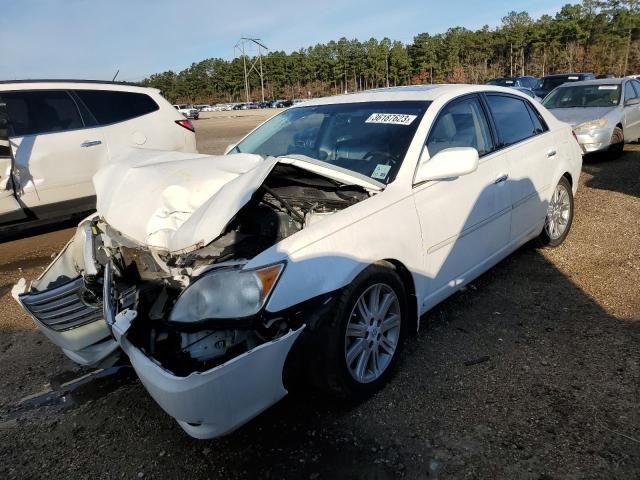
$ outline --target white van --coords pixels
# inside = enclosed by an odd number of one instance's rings
[[[113,160],[122,146],[172,151],[197,152],[193,126],[162,97],[159,90],[118,83],[88,81],[40,80],[0,82],[0,102],[8,119],[4,142],[9,140],[10,148],[0,146],[0,234],[27,222],[31,225],[66,218],[95,208],[95,195],[92,178],[99,168]]]

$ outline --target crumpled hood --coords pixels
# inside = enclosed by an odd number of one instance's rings
[[[258,155],[248,154],[235,154],[231,156],[216,156],[142,149],[131,149],[122,152],[115,161],[97,172],[93,179],[97,197],[97,211],[110,226],[137,243],[161,250],[176,253],[197,249],[207,244],[219,236],[232,218],[250,199],[276,164],[278,160],[272,158],[264,159]]]
[[[574,108],[563,108],[549,109],[550,112],[560,121],[568,123],[574,127],[582,123],[604,117],[616,108],[614,107],[576,107]]]

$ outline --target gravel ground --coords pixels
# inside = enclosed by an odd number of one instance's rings
[[[619,159],[587,158],[581,177],[573,229],[566,243],[558,249],[542,252],[526,246],[423,317],[423,331],[409,341],[397,374],[386,388],[371,399],[356,405],[335,405],[307,390],[297,391],[230,436],[209,442],[190,439],[153,401],[136,379],[124,374],[89,383],[80,395],[36,408],[16,408],[18,401],[80,374],[37,330],[10,297],[10,286],[20,277],[34,278],[73,233],[69,228],[0,244],[0,418],[0,478],[292,478],[296,479],[479,478],[529,479],[640,478],[640,192],[640,145],[634,144]],[[265,118],[266,112],[244,112],[233,115],[216,115],[196,122],[200,151],[216,153]]]

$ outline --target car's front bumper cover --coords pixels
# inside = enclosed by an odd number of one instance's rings
[[[286,395],[287,391],[283,384],[283,369],[288,354],[293,344],[305,327],[304,325],[274,340],[263,344],[205,372],[195,372],[185,377],[179,377],[164,369],[147,356],[124,337],[119,341],[143,384],[154,399],[170,416],[174,417],[185,431],[193,437],[202,439],[217,437],[231,432],[250,420]]]
[[[590,153],[606,149],[611,145],[612,131],[610,128],[604,128],[600,129],[594,129],[586,131],[576,131],[576,136],[580,145],[585,153]]]

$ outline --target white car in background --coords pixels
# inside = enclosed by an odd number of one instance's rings
[[[122,348],[151,396],[194,438],[213,438],[232,431],[283,397],[295,372],[340,398],[370,396],[390,378],[407,334],[417,331],[420,316],[531,239],[551,248],[561,244],[569,233],[583,155],[569,126],[556,120],[544,107],[512,89],[486,86],[438,85],[393,88],[312,100],[288,109],[262,124],[221,156],[143,151],[118,166],[106,166],[94,177],[98,196],[97,213],[81,223],[75,237],[36,282],[19,281],[11,293],[32,316],[38,328],[78,364],[106,364]]]
[[[569,123],[573,128],[579,142],[585,153],[608,150],[614,153],[622,153],[625,144],[640,139],[640,81],[628,78],[611,78],[567,83],[556,88],[544,98],[543,105],[560,120]]]
[[[10,143],[12,149],[0,147],[0,232],[12,231],[18,226],[46,222],[93,210],[95,206],[95,192],[91,177],[101,168],[114,161],[122,148],[132,148],[196,152],[195,135],[192,125],[172,108],[158,90],[117,83],[84,81],[0,81],[0,101],[8,118],[8,128],[2,141]]]
[[[199,119],[199,110],[191,104],[174,104],[173,107],[179,112],[187,119]]]

